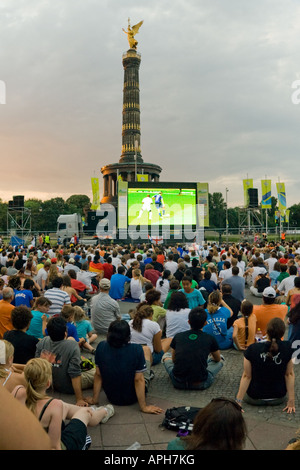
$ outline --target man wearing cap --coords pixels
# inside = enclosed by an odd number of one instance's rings
[[[262,305],[254,305],[253,312],[257,319],[256,330],[259,328],[264,336],[266,335],[267,325],[269,321],[275,317],[281,318],[284,322],[288,310],[288,306],[281,304],[275,304],[276,292],[272,287],[266,287],[263,292],[263,301]]]
[[[107,334],[108,328],[112,321],[116,320],[121,318],[120,308],[118,302],[110,297],[109,292],[111,285],[110,280],[106,278],[102,278],[99,284],[100,293],[94,296],[91,302],[91,320],[93,327],[98,334]]]
[[[68,274],[68,271],[72,269],[72,271],[73,269],[76,273],[80,271],[80,267],[79,269],[78,266],[75,265],[75,259],[73,258],[69,258],[69,259],[65,265],[64,268],[64,274]]]

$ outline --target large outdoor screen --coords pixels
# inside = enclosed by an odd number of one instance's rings
[[[186,187],[161,187],[159,185],[156,187],[128,187],[128,225],[171,225],[196,225],[196,189]]]

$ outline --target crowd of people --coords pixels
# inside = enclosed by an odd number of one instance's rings
[[[236,439],[227,438],[228,448],[242,448],[246,432],[241,414],[243,403],[260,406],[285,404],[284,411],[295,413],[295,356],[300,333],[300,242],[271,243],[265,241],[258,243],[209,244],[201,246],[196,244],[167,246],[150,244],[124,245],[119,244],[90,246],[73,243],[67,246],[45,243],[14,247],[1,243],[0,255],[0,384],[40,421],[50,440],[50,449],[83,449],[89,447],[88,427],[107,422],[114,414],[114,405],[126,406],[137,402],[144,413],[162,414],[163,409],[147,403],[147,393],[155,374],[155,366],[161,362],[174,388],[184,390],[204,390],[212,385],[225,363],[222,351],[232,349],[240,351],[243,370],[236,396],[229,399],[222,397],[211,403],[196,420],[192,437],[170,443],[170,449],[211,448],[205,425],[227,409],[235,415],[239,409]],[[52,398],[48,389],[75,396],[76,406]],[[101,389],[105,392],[109,404],[98,407]],[[128,313],[121,313],[121,304],[128,306]],[[84,390],[92,390],[89,397]]]

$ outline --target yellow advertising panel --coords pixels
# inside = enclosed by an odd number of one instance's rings
[[[248,189],[252,189],[253,187],[253,179],[245,179],[243,180],[244,198],[244,207],[248,207],[249,203],[249,200]]]
[[[197,183],[197,206],[198,222],[199,226],[204,226],[208,227],[209,225],[209,187],[208,183]]]
[[[262,207],[263,209],[267,209],[272,207],[271,200],[271,180],[261,180],[262,196]]]
[[[149,180],[149,175],[147,174],[137,174],[137,181],[142,182],[148,182]]]
[[[99,178],[94,178],[92,177],[91,179],[92,187],[93,201],[91,205],[91,209],[94,210],[95,210],[99,207],[100,201],[99,181]]]

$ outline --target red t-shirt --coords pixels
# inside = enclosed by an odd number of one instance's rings
[[[108,263],[103,263],[104,277],[105,278],[110,279],[114,272],[114,268],[112,264]]]

